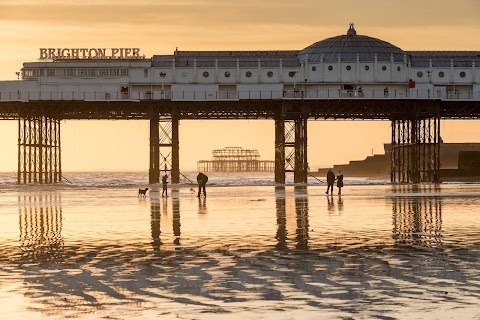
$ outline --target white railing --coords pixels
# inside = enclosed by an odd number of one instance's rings
[[[112,91],[90,92],[70,92],[66,91],[44,92],[21,91],[9,92],[0,92],[0,102],[11,101],[127,101],[162,100],[185,101],[257,100],[264,100],[301,99],[305,100],[346,99],[431,99],[454,100],[469,100],[480,101],[480,92],[452,92],[428,90],[408,89],[377,90],[373,89],[369,90],[340,90],[336,89],[310,90],[306,91],[296,90],[272,91],[152,91],[142,91],[124,92]]]

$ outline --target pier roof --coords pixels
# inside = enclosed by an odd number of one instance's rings
[[[480,51],[408,51],[407,53],[413,67],[429,67],[431,62],[431,67],[451,67],[453,64],[453,67],[472,67],[474,61],[476,66],[480,66]]]
[[[318,62],[322,59],[326,62],[336,62],[339,58],[343,61],[356,61],[358,57],[358,61],[375,61],[375,57],[379,61],[389,61],[390,63],[392,56],[395,62],[402,62],[406,53],[401,49],[388,42],[375,38],[363,35],[358,35],[352,23],[350,27],[346,35],[342,35],[319,41],[307,47],[299,52],[298,57],[300,62],[307,60],[311,62]]]
[[[193,67],[195,62],[197,67],[214,67],[217,62],[219,67],[230,67],[235,68],[238,61],[239,67],[256,67],[260,64],[264,67],[272,67],[279,66],[281,61],[283,66],[298,67],[299,63],[297,56],[298,51],[292,50],[251,51],[182,51],[176,50],[173,55],[154,55],[152,59],[152,65],[155,67],[171,67],[174,60],[176,67]]]

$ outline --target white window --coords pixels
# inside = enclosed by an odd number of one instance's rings
[[[76,70],[74,69],[65,69],[65,76],[69,77],[73,77],[76,76]]]

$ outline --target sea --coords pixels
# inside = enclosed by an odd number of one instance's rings
[[[274,184],[273,173],[208,173],[207,196],[197,198],[196,172],[182,172],[181,183],[168,185],[168,197],[162,197],[161,185],[148,185],[148,172],[65,172],[62,183],[55,185],[16,185],[16,173],[0,173],[0,319],[430,319],[480,319],[480,183],[451,182],[440,184],[394,185],[385,180],[345,177],[341,195],[336,187],[333,194],[326,195],[325,179],[309,177],[307,184],[295,184],[289,175],[285,185]],[[145,197],[138,195],[138,188],[149,188]]]

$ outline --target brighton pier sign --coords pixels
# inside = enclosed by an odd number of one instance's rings
[[[40,56],[39,60],[60,60],[83,59],[143,59],[146,57],[140,55],[140,48],[40,48]]]

